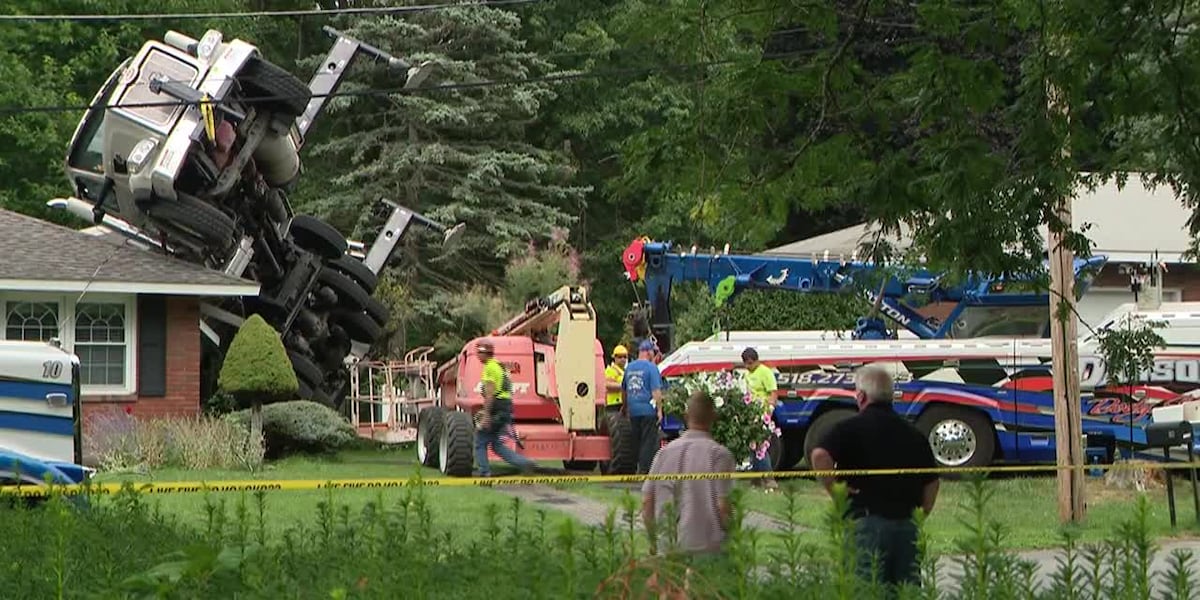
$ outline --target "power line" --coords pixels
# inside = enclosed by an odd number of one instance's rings
[[[0,21],[44,22],[49,21],[70,21],[87,22],[110,21],[167,20],[186,20],[273,17],[295,17],[406,13],[411,13],[462,7],[490,7],[511,6],[537,3],[544,0],[478,0],[472,3],[455,2],[397,7],[370,7],[335,9],[312,9],[267,11],[196,13],[152,13],[103,15],[97,14],[0,15]]]
[[[739,64],[750,64],[762,61],[816,54],[822,50],[801,50],[797,51],[761,55],[754,60],[727,59],[721,60],[621,69],[567,73],[535,77],[492,80],[463,83],[453,83],[415,88],[377,88],[306,95],[279,95],[250,98],[238,98],[237,103],[254,104],[301,98],[372,97],[440,91],[477,89],[492,87],[538,83],[557,83],[596,78],[618,77],[706,68]],[[166,100],[159,102],[128,102],[112,104],[86,104],[21,107],[0,107],[0,116],[33,113],[60,112],[84,112],[98,107],[111,108],[139,108],[195,106],[200,102],[177,100]],[[232,100],[213,101],[211,105],[234,104]]]

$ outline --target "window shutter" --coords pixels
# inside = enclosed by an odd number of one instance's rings
[[[166,297],[159,295],[138,295],[138,340],[137,344],[138,392],[141,397],[164,397],[166,393],[166,338],[167,312]]]

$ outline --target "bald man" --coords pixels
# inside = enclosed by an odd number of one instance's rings
[[[678,520],[676,550],[693,555],[714,555],[720,552],[726,538],[731,516],[731,509],[728,497],[732,488],[732,479],[689,481],[646,481],[643,486],[643,520],[649,532],[663,519],[665,505],[678,502],[674,509]],[[712,398],[705,391],[697,391],[689,397],[686,417],[687,428],[682,435],[661,449],[654,458],[650,468],[651,475],[693,473],[732,473],[735,467],[732,453],[712,438],[711,428],[716,419],[716,409]],[[657,553],[657,547],[652,547],[652,552]]]

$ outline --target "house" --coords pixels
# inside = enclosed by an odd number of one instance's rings
[[[1089,222],[1092,226],[1086,233],[1094,243],[1092,254],[1109,256],[1109,262],[1077,305],[1081,331],[1087,330],[1083,323],[1095,325],[1120,304],[1134,301],[1130,281],[1135,269],[1157,261],[1166,265],[1162,288],[1162,302],[1200,301],[1200,268],[1182,257],[1191,240],[1185,224],[1192,214],[1168,187],[1148,190],[1135,175],[1131,175],[1122,190],[1112,181],[1091,190],[1081,189],[1072,205],[1074,228]],[[872,232],[865,223],[767,250],[765,254],[813,256],[851,257]],[[899,247],[909,243],[908,230],[902,227],[900,237],[888,240]]]
[[[197,414],[200,409],[200,365],[201,355],[200,304],[204,299],[258,295],[258,284],[133,246],[118,235],[96,235],[67,228],[13,212],[0,210],[0,231],[5,259],[0,262],[0,339],[45,341],[55,337],[80,358],[82,403],[85,431],[90,418],[101,412],[131,408],[135,414],[154,416]]]

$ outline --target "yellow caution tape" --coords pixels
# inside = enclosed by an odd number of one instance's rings
[[[767,477],[778,479],[810,479],[822,477],[849,477],[930,474],[949,475],[976,473],[1039,473],[1078,470],[1106,471],[1148,469],[1175,470],[1200,469],[1200,461],[1163,463],[1144,462],[1086,465],[1008,465],[984,467],[957,467],[769,472],[740,471],[736,472],[647,475],[560,475],[550,476],[395,478],[321,480],[236,480],[164,482],[94,483],[75,485],[24,485],[0,487],[0,494],[13,494],[25,496],[41,496],[57,493],[66,495],[93,494],[103,495],[114,494],[129,485],[136,492],[150,494],[178,494],[212,492],[236,492],[380,489],[414,487],[491,487],[604,483],[637,483],[652,481],[751,480]]]

